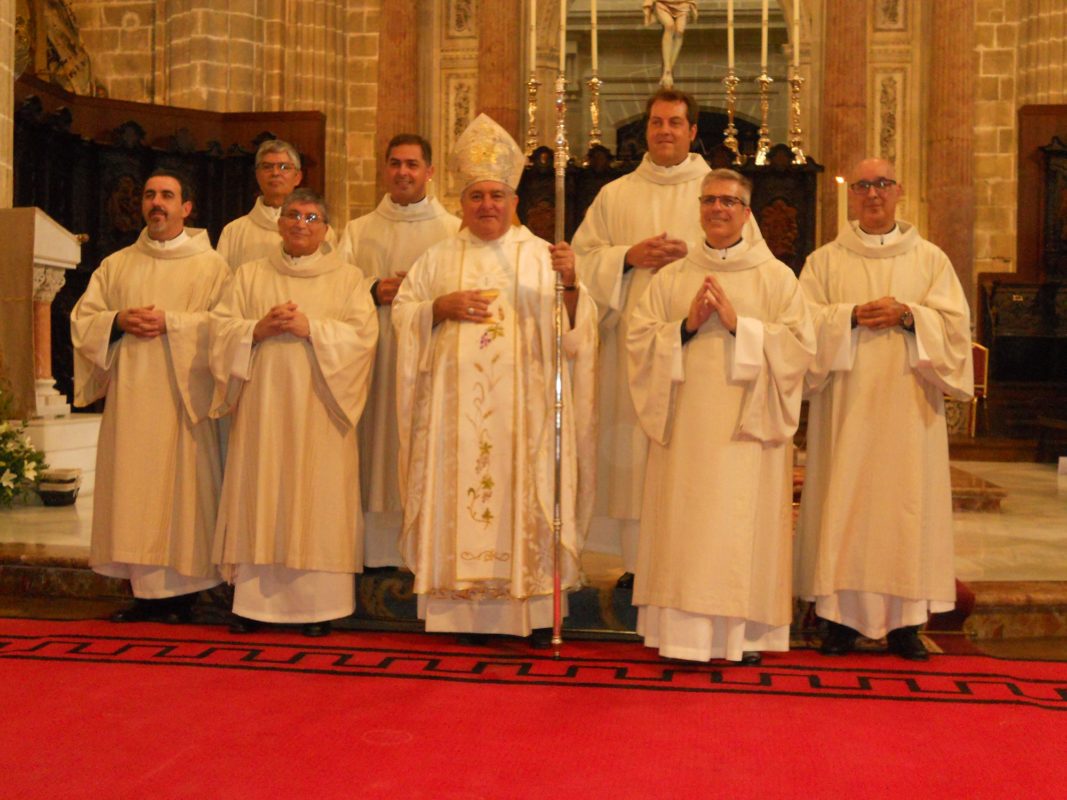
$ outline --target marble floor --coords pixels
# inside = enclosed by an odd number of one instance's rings
[[[1056,465],[1033,463],[960,461],[952,463],[957,470],[998,486],[1004,493],[999,510],[955,511],[955,543],[957,576],[964,581],[1067,581],[1067,476],[1057,476]],[[0,511],[0,547],[8,557],[65,556],[74,559],[87,556],[92,516],[92,496],[80,498],[74,506],[59,508],[24,506]],[[613,574],[616,570],[609,558],[598,558],[595,570]]]

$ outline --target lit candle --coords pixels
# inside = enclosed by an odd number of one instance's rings
[[[567,7],[567,0],[560,0],[560,38],[559,61],[559,74],[565,74],[566,52],[566,29]]]
[[[793,8],[794,12],[793,17],[793,66],[799,69],[800,59],[800,39],[799,35],[800,25],[800,6],[801,0],[794,0]]]
[[[536,69],[537,43],[536,38],[537,7],[537,0],[530,0],[529,9],[529,49],[530,71],[532,75]]]
[[[597,0],[591,0],[590,4],[591,22],[591,56],[592,70],[595,76],[598,72],[598,39],[597,16]]]
[[[735,64],[734,41],[734,0],[728,0],[727,11],[728,39],[728,71],[733,72]]]
[[[838,205],[837,212],[837,220],[838,232],[845,230],[848,225],[848,188],[845,177],[840,176],[836,176],[837,188],[837,201]]]
[[[766,73],[768,62],[768,41],[769,11],[768,6],[769,0],[763,0],[762,5],[761,32],[761,72]]]

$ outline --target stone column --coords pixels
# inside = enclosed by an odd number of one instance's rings
[[[523,71],[522,52],[524,40],[521,24],[523,17],[522,0],[483,0],[478,5],[479,42],[478,47],[478,91],[476,113],[487,113],[519,142],[525,142],[525,106],[520,110],[520,83],[525,89]]]
[[[55,389],[55,381],[52,373],[51,342],[51,305],[57,293],[65,283],[64,270],[71,267],[60,268],[34,263],[33,274],[34,371],[36,394],[36,417],[51,418],[69,414],[71,410],[64,395],[60,395]]]
[[[926,83],[928,106],[926,113],[926,188],[928,207],[928,238],[944,250],[951,260],[973,306],[975,197],[974,177],[975,125],[975,61],[974,8],[973,0],[940,0],[929,5],[929,65]]]
[[[13,201],[13,140],[14,120],[13,116],[14,100],[15,28],[15,0],[0,0],[0,208],[10,208]]]
[[[418,130],[418,36],[418,18],[415,0],[392,0],[380,18],[380,40],[385,46],[381,47],[378,68],[377,106],[378,110],[375,141],[375,154],[377,165],[377,193],[379,197],[385,192],[381,169],[387,143],[397,133],[418,133],[428,138],[430,133]]]
[[[860,4],[852,0],[826,0],[824,10],[824,28],[823,39],[826,43],[820,126],[824,172],[820,180],[821,242],[831,241],[837,234],[837,193],[834,179],[835,175],[846,175],[855,162],[866,156],[867,84],[867,24],[868,4]]]

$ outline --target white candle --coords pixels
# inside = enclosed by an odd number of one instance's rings
[[[537,15],[537,0],[530,0],[529,9],[529,52],[530,74],[534,73],[536,69],[537,43],[536,29]]]
[[[597,0],[591,0],[590,4],[591,22],[591,62],[594,75],[598,74],[598,39],[597,16]]]
[[[766,73],[768,62],[768,41],[769,11],[768,6],[769,0],[763,0],[762,5],[761,32],[761,72]]]
[[[800,40],[799,36],[800,24],[800,6],[801,0],[794,0],[793,7],[794,12],[793,19],[793,66],[799,69],[800,59]]]
[[[735,65],[734,42],[734,4],[733,0],[728,0],[727,11],[728,39],[728,71],[732,72]]]
[[[566,29],[567,7],[567,0],[560,0],[560,39],[559,62],[559,72],[565,75],[566,53]]]
[[[848,188],[845,177],[840,176],[836,176],[837,188],[837,201],[838,205],[837,212],[837,224],[839,232],[844,230],[848,225]]]

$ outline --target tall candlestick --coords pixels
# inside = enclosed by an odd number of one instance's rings
[[[529,7],[528,35],[529,37],[529,54],[530,74],[534,73],[536,69],[537,37],[536,36],[537,11],[537,0],[530,0]]]
[[[837,212],[837,224],[839,233],[847,227],[848,223],[848,189],[845,178],[841,176],[836,176],[835,179],[837,186],[837,201],[838,205]]]
[[[728,0],[727,11],[728,41],[728,71],[733,71],[735,64],[734,41],[734,0]]]
[[[597,13],[597,0],[591,0],[590,4],[591,24],[591,62],[592,70],[595,76],[598,71],[598,36]]]
[[[768,60],[768,37],[769,17],[768,0],[763,0],[762,5],[761,30],[761,72],[766,73]]]
[[[566,30],[567,8],[567,0],[560,0],[560,38],[559,61],[559,74],[565,74],[566,54]]]
[[[793,45],[792,49],[793,59],[793,66],[799,69],[800,61],[800,38],[799,34],[800,28],[800,6],[801,0],[794,0],[793,9]]]

